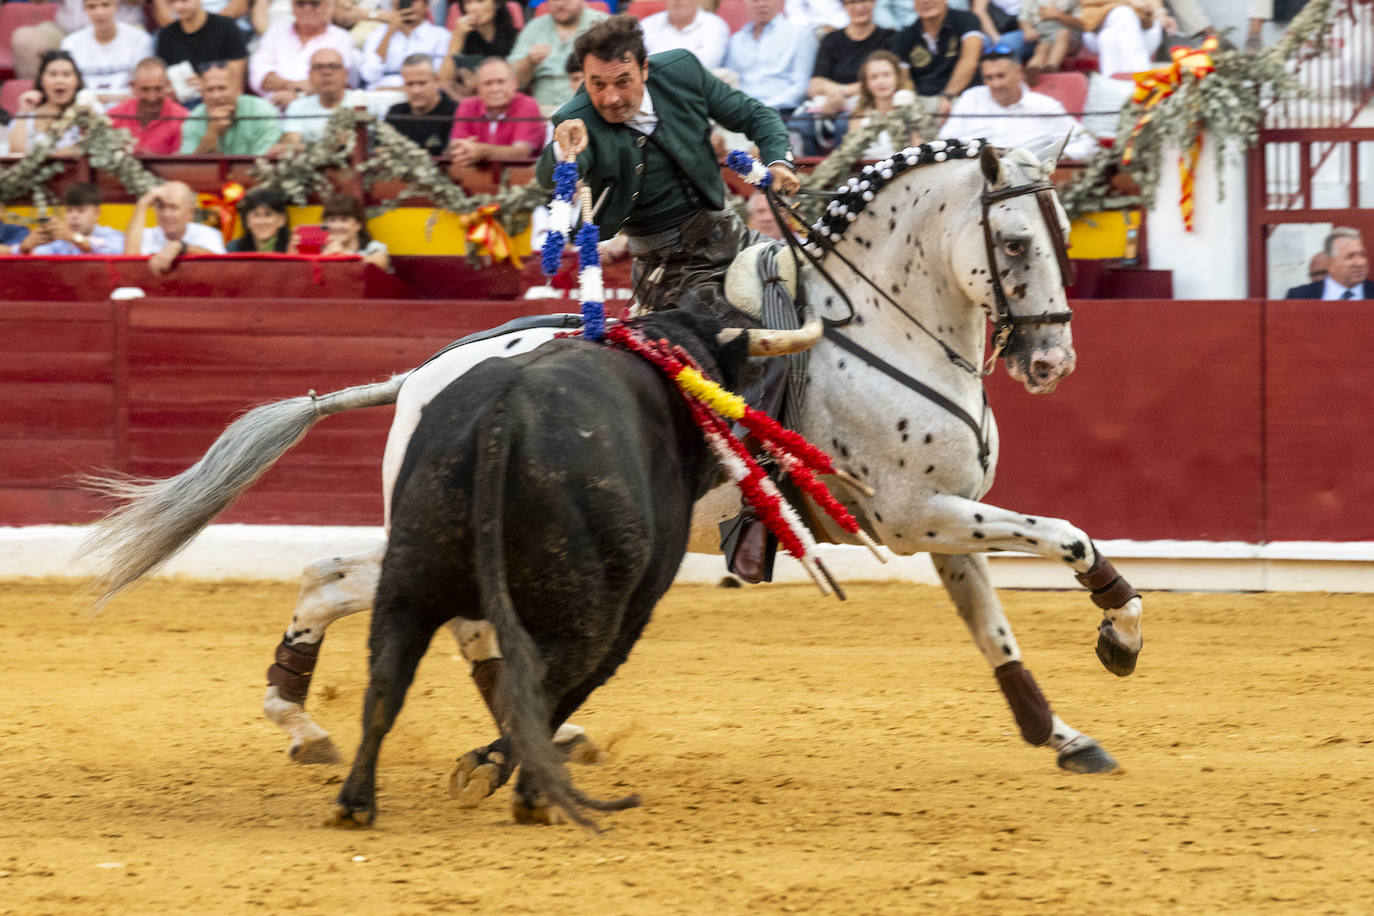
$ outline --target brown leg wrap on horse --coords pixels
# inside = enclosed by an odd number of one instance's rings
[[[276,648],[275,663],[267,669],[268,685],[277,687],[279,696],[289,702],[304,704],[322,643],[290,645],[284,639]]]
[[[471,670],[471,676],[485,704],[493,716],[498,728],[502,728],[502,716],[498,714],[497,707],[498,699],[497,688],[503,665],[503,659],[497,657],[482,660],[474,663]]]
[[[1092,601],[1101,609],[1106,610],[1120,608],[1126,605],[1132,598],[1139,597],[1139,593],[1116,571],[1112,563],[1095,550],[1097,546],[1093,547],[1098,559],[1088,572],[1076,575],[1076,579],[1085,587],[1090,589]]]
[[[1052,732],[1052,718],[1049,704],[1041,692],[1030,674],[1019,661],[1012,661],[997,667],[995,673],[999,685],[1007,700],[1024,739],[1029,743],[1036,746],[1046,744]]]

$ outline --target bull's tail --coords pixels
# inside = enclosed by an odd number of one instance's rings
[[[76,553],[95,557],[100,567],[91,589],[99,594],[95,609],[171,558],[243,493],[323,417],[352,409],[393,404],[408,372],[382,382],[355,386],[318,396],[313,394],[261,405],[245,413],[229,425],[198,462],[180,474],[166,479],[149,479],[116,474],[87,476],[81,481],[88,487],[123,503],[99,521]]]
[[[508,590],[503,542],[504,498],[511,447],[510,429],[505,410],[498,406],[482,421],[473,487],[474,557],[483,615],[495,629],[504,662],[498,685],[496,713],[529,786],[579,824],[593,828],[597,826],[581,809],[618,810],[639,804],[636,796],[608,802],[590,798],[575,788],[552,739],[549,707],[543,690],[545,665],[538,649],[517,615]]]

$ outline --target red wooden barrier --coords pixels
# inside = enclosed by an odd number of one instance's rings
[[[1098,538],[1245,540],[1374,540],[1374,516],[1364,510],[1374,496],[1374,450],[1364,420],[1374,409],[1374,371],[1363,351],[1374,336],[1374,316],[1363,303],[1076,301],[1074,327],[1079,367],[1051,396],[1030,396],[999,369],[989,384],[1002,435],[1002,458],[990,501],[1024,511],[1063,516]],[[410,368],[457,336],[513,317],[564,307],[547,301],[197,300],[147,299],[121,303],[0,302],[0,524],[79,521],[92,517],[93,502],[62,483],[69,475],[101,466],[160,476],[176,473],[200,456],[235,414],[255,403],[357,384]],[[267,523],[378,524],[380,520],[379,467],[390,410],[356,412],[325,420],[226,516],[226,520]]]

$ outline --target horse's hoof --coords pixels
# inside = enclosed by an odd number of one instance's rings
[[[548,826],[562,824],[567,822],[566,814],[560,808],[540,802],[530,803],[518,798],[513,802],[512,809],[513,816],[516,823]]]
[[[1070,772],[1081,773],[1106,773],[1117,770],[1118,762],[1093,739],[1086,738],[1068,747],[1059,754],[1057,762],[1060,768]]]
[[[303,765],[324,764],[338,764],[342,762],[341,755],[329,737],[325,736],[295,743],[290,747],[289,752],[290,759],[295,763]]]
[[[341,804],[336,806],[332,815],[326,822],[326,826],[344,829],[364,829],[372,827],[375,818],[375,810],[364,808],[353,808],[347,805]]]
[[[1117,633],[1110,621],[1104,620],[1099,626],[1099,637],[1096,647],[1096,653],[1100,661],[1108,671],[1120,677],[1124,677],[1132,674],[1136,666],[1140,648],[1131,649],[1121,644]]]

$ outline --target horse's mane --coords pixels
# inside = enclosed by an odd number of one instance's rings
[[[837,189],[838,194],[828,205],[825,212],[813,225],[808,236],[807,247],[813,254],[820,255],[825,245],[837,242],[851,223],[858,217],[886,184],[908,170],[949,160],[977,158],[987,141],[982,139],[969,140],[950,139],[933,141],[906,149],[890,157],[867,166],[856,176],[849,178],[846,184]]]

